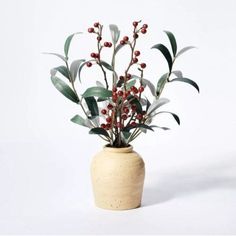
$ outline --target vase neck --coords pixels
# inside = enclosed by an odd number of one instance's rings
[[[133,151],[133,146],[129,145],[131,146],[118,148],[114,147],[109,147],[105,146],[103,147],[104,151],[108,152],[121,153],[129,153]]]

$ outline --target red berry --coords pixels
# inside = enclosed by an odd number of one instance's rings
[[[140,94],[141,93],[144,91],[144,87],[142,86],[140,86],[138,90],[139,90]]]
[[[144,35],[147,31],[145,28],[142,28],[141,31]]]
[[[137,88],[135,87],[134,91],[132,92],[135,94],[137,94],[139,92]]]
[[[115,92],[117,92],[117,88],[115,87],[113,87],[112,91]]]
[[[106,119],[107,123],[111,123],[112,122],[112,118],[111,117],[107,117]]]
[[[104,46],[107,47],[109,47],[109,42],[104,42]]]
[[[135,86],[131,86],[130,90],[131,88],[131,91],[134,91],[136,87]]]
[[[119,92],[118,90],[118,95],[121,96],[123,96],[123,91],[121,89]]]
[[[94,31],[94,27],[93,29],[92,27],[88,29],[89,34],[90,33],[93,33]]]
[[[123,81],[124,80],[124,76],[120,76],[119,79]]]
[[[123,41],[127,42],[129,39],[129,37],[128,36],[124,36],[123,39]]]
[[[112,43],[110,41],[109,43],[109,47],[112,47]]]
[[[101,128],[105,129],[106,127],[106,125],[105,124],[101,124]]]
[[[97,38],[98,41],[101,41],[102,39],[101,35],[100,37],[99,35]]]
[[[96,53],[95,58],[100,58],[100,57],[99,53]]]
[[[121,118],[124,120],[126,120],[128,118],[127,114],[122,114]]]
[[[136,21],[134,21],[133,24],[134,27],[137,27],[138,26],[138,22]]]
[[[140,55],[140,51],[135,51],[134,54],[135,56],[139,56]]]
[[[95,22],[94,25],[94,27],[99,27],[99,22]]]
[[[112,97],[113,102],[116,102],[118,97],[117,93],[115,92],[113,92]]]
[[[130,95],[130,91],[126,91],[125,93],[127,97],[128,96]]]
[[[93,58],[97,58],[96,57],[97,54],[93,52],[94,53],[92,53],[89,55]]]
[[[137,39],[138,38],[138,34],[136,33],[134,33],[133,38]]]
[[[131,107],[132,111],[135,111],[137,108],[138,107],[134,104],[132,104]]]
[[[136,126],[136,122],[134,121],[129,124],[132,126]]]
[[[143,28],[147,29],[148,27],[148,25],[147,24],[143,24]]]
[[[133,60],[133,63],[137,63],[138,62],[138,58],[134,57],[136,58],[133,58],[132,62]]]
[[[142,114],[137,114],[136,117],[138,120],[142,120],[143,116]]]
[[[101,112],[104,116],[107,112],[107,110],[106,109],[102,109]]]
[[[91,67],[92,65],[92,63],[90,62],[88,62],[86,63],[87,67]]]
[[[146,68],[146,64],[145,63],[141,63],[140,65],[142,69]]]
[[[128,107],[124,107],[123,110],[124,113],[128,114],[129,112],[129,108]]]
[[[122,39],[120,42],[121,45],[124,45],[125,43],[124,39],[123,41]]]
[[[109,103],[107,106],[108,109],[111,110],[113,109],[113,105]]]

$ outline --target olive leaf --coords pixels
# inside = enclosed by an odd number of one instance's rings
[[[172,60],[171,54],[170,53],[167,47],[162,44],[157,44],[155,45],[151,48],[158,49],[163,54],[168,63],[169,68],[169,72],[171,72],[173,63]]]
[[[105,88],[99,87],[91,87],[89,88],[84,92],[82,96],[85,98],[87,97],[91,97],[96,96],[94,97],[104,98],[111,97],[112,95],[112,91],[109,90]]]
[[[67,68],[66,66],[58,66],[60,67],[56,67],[51,70],[51,76],[52,76],[56,75],[56,72],[59,72],[60,73],[70,81],[70,76],[69,72],[70,73]]]
[[[180,124],[180,120],[178,116],[179,115],[177,115],[174,113],[166,111],[161,111],[157,113],[153,116],[159,115],[157,114],[167,113],[172,115],[175,120],[178,124],[179,126]]]
[[[89,132],[89,134],[93,134],[102,135],[108,137],[109,137],[109,134],[108,133],[105,129],[97,127],[96,128],[92,128]]]
[[[85,101],[87,105],[92,117],[98,116],[99,114],[98,106],[95,98],[93,97],[85,97]]]
[[[80,102],[78,97],[72,89],[63,81],[62,80],[55,76],[51,76],[51,80],[53,84],[56,88],[59,91],[66,97],[72,101],[76,103]]]
[[[197,83],[190,79],[186,78],[176,78],[174,79],[173,79],[169,82],[175,82],[176,81],[183,82],[187,83],[191,85],[199,92],[200,92],[199,85],[198,87]]]
[[[82,32],[78,32],[73,34],[72,34],[69,36],[67,38],[64,45],[64,52],[67,59],[68,56],[69,49],[70,47],[71,41],[74,36],[74,35],[79,34]]]
[[[159,98],[161,99],[154,100],[154,101],[150,106],[147,111],[147,115],[150,115],[152,113],[161,106],[169,102],[170,100],[166,98]]]
[[[50,53],[44,52],[46,53],[42,53],[48,55],[53,55],[59,57],[61,59],[65,62],[67,61],[67,58],[62,55],[61,55],[57,53]]]
[[[114,45],[118,42],[120,36],[120,32],[117,25],[111,24],[110,23],[109,28],[111,33],[112,41]]]
[[[192,49],[197,48],[193,46],[187,46],[189,47],[185,47],[178,52],[176,56],[176,58],[189,50]]]
[[[101,64],[102,65],[107,69],[111,71],[114,71],[113,67],[109,64],[106,62],[101,60],[100,62]]]
[[[84,126],[90,128],[92,127],[91,121],[87,119],[82,118],[80,115],[75,115],[72,119],[71,117],[71,121],[82,126]]]
[[[70,68],[70,72],[72,80],[75,81],[78,73],[78,70],[80,66],[84,61],[85,63],[85,60],[83,59],[78,59],[80,60],[76,60],[71,63]]]
[[[177,45],[175,37],[172,32],[168,31],[164,31],[167,35],[171,44],[172,52],[173,52],[173,56],[175,57],[177,50]]]
[[[162,75],[160,79],[158,81],[156,90],[156,94],[158,97],[161,93],[164,87],[164,86],[167,81],[169,73],[165,73],[167,74]]]

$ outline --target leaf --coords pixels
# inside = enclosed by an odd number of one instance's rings
[[[86,63],[90,61],[87,61],[85,62],[79,67],[78,74],[79,81],[81,82],[81,73],[82,69],[86,64]]]
[[[155,100],[150,106],[147,111],[147,115],[149,115],[161,106],[169,102],[170,100],[166,98],[162,98]]]
[[[75,115],[72,119],[71,117],[71,121],[75,123],[86,127],[91,128],[92,126],[91,122],[87,119],[86,120],[79,115]]]
[[[133,86],[135,85],[136,81],[137,80],[132,80],[126,83],[126,89],[128,90]]]
[[[162,54],[163,54],[167,61],[168,63],[170,73],[171,71],[173,62],[172,64],[172,58],[170,53],[167,47],[162,44],[157,44],[152,47],[153,48],[160,50]]]
[[[89,97],[96,96],[94,97],[104,98],[111,97],[112,95],[112,91],[106,89],[101,87],[91,87],[87,89],[82,96],[85,97],[83,98]]]
[[[58,66],[60,67],[53,68],[51,71],[51,76],[55,76],[53,75],[57,74],[53,72],[53,69],[56,73],[58,71],[59,72],[65,77],[70,80],[70,75],[68,71],[66,66]]]
[[[173,73],[176,77],[180,78],[183,78],[183,73],[181,71],[177,70],[178,71],[172,71],[172,75]]]
[[[187,51],[191,49],[195,48],[197,47],[191,46],[187,46],[189,47],[185,47],[178,52],[176,56],[176,58]]]
[[[159,128],[165,130],[170,130],[170,128],[166,127],[162,127],[154,125],[149,126],[152,128]]]
[[[59,91],[66,97],[72,101],[76,103],[80,102],[79,101],[79,99],[72,89],[63,81],[62,80],[55,76],[51,76],[51,78],[52,82],[58,91]]]
[[[156,115],[163,113],[167,113],[172,115],[178,124],[179,126],[180,124],[180,120],[178,116],[174,113],[166,111],[162,111],[155,114]]]
[[[70,47],[71,41],[74,36],[75,35],[80,33],[82,32],[78,32],[76,33],[75,33],[67,37],[67,38],[64,45],[64,52],[67,59],[68,56],[68,52]]]
[[[131,133],[126,131],[121,131],[121,133],[124,139],[127,140],[128,140],[129,136],[130,138]]]
[[[66,57],[65,57],[62,55],[55,53],[44,53],[42,54],[50,55],[54,55],[58,57],[64,61],[65,63],[67,61]]]
[[[160,79],[158,81],[156,91],[156,95],[159,97],[164,87],[164,86],[167,81],[168,75],[170,73],[165,73],[167,74],[162,75]]]
[[[102,65],[107,69],[111,71],[114,71],[113,67],[111,65],[104,61],[100,61],[101,65]]]
[[[87,105],[92,117],[100,115],[99,114],[99,112],[96,100],[94,97],[86,97],[85,100]]]
[[[136,105],[136,109],[137,113],[142,113],[142,107],[138,99],[132,95],[130,95],[127,97],[127,101],[128,100],[130,104],[132,104]]]
[[[119,44],[115,49],[114,55],[115,54],[116,55],[119,50],[126,45],[129,45],[127,44]]]
[[[176,79],[172,79],[170,82],[178,81],[187,83],[191,85],[199,92],[200,92],[199,85],[198,87],[197,83],[192,80],[191,80],[187,78],[174,78]]]
[[[146,98],[147,103],[146,106],[146,113],[151,104],[147,97]]]
[[[96,128],[92,128],[89,132],[89,134],[93,134],[102,135],[108,137],[109,137],[109,134],[108,133],[105,129],[97,127]]]
[[[172,32],[168,31],[164,31],[167,35],[171,44],[173,55],[175,57],[177,50],[177,45],[175,37]]]
[[[78,71],[79,68],[82,63],[86,61],[83,59],[78,59],[80,60],[76,60],[72,62],[70,66],[70,70],[71,76],[73,81],[75,81]]]
[[[110,24],[109,26],[111,34],[113,44],[115,45],[118,41],[119,40],[120,32],[117,26],[118,25]]]
[[[134,124],[136,125],[131,126],[133,125],[126,126],[122,131],[128,132],[132,129],[137,128],[142,128],[154,131],[151,127],[145,124]]]
[[[99,87],[101,87],[105,88],[105,87],[100,81],[96,81],[96,85]]]
[[[157,96],[156,95],[155,87],[152,82],[146,79],[142,78],[142,83],[147,86],[148,86],[148,87],[150,90],[153,96]]]

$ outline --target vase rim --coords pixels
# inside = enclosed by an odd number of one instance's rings
[[[119,153],[125,153],[132,152],[133,148],[133,147],[134,146],[130,145],[126,147],[110,147],[106,145],[102,148],[105,150],[105,151]]]

